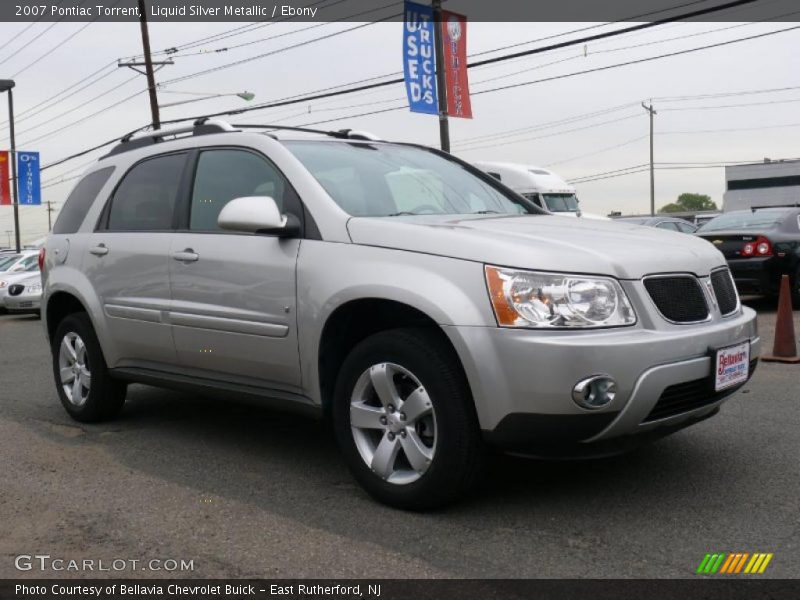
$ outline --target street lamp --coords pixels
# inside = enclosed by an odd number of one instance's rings
[[[174,93],[180,93],[192,95],[202,96],[202,97],[176,102],[158,105],[160,108],[164,108],[216,98],[220,97],[235,96],[249,102],[255,98],[255,94],[250,92],[244,91],[245,92],[235,93],[209,94],[186,92],[171,92]]]
[[[12,178],[13,210],[15,233],[16,252],[20,253],[20,235],[18,205],[17,180],[16,163],[15,130],[13,106],[13,95],[12,90],[15,86],[14,80],[0,80],[0,92],[8,92],[9,119],[11,166]]]

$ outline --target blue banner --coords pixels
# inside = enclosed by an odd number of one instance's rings
[[[18,202],[21,205],[41,205],[41,198],[40,164],[38,152],[17,152]]]
[[[406,1],[404,5],[403,49],[404,71],[405,82],[410,111],[415,112],[433,114],[439,114],[435,69],[435,52],[433,11],[432,7]]]

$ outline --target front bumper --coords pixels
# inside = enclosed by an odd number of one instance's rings
[[[447,332],[462,360],[472,391],[480,424],[488,441],[505,448],[521,451],[529,447],[550,447],[594,443],[629,436],[653,435],[690,424],[712,414],[733,391],[715,395],[710,384],[713,361],[710,350],[750,340],[752,359],[760,354],[755,312],[745,306],[739,314],[725,318],[717,315],[710,321],[694,325],[672,325],[647,321],[634,327],[588,331],[544,331],[482,327],[445,327]],[[578,381],[595,374],[611,375],[618,384],[617,398],[600,410],[584,410],[571,399],[571,390]],[[677,403],[678,411],[656,419],[649,416],[661,397],[675,395],[674,390],[691,395],[693,402]]]
[[[3,299],[3,304],[6,309],[11,312],[36,312],[40,311],[41,305],[41,292],[34,294],[26,294],[23,290],[22,294],[15,296],[6,295]]]

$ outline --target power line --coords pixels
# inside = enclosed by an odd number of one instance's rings
[[[398,4],[398,2],[394,1],[388,4],[349,15],[328,21],[319,23],[302,28],[234,45],[215,49],[205,50],[182,54],[178,53],[169,55],[177,58],[212,54],[231,51],[239,48],[261,43],[288,36],[329,25],[329,24],[343,21],[362,16],[385,9]],[[349,0],[337,0],[329,5],[330,6]],[[264,26],[276,23],[278,21],[274,21],[261,26]]]
[[[88,27],[94,23],[97,19],[85,24],[67,37],[30,63],[13,74],[11,77],[13,79],[48,56],[59,48],[63,46],[86,29]]]
[[[374,21],[357,25],[353,27],[328,34],[258,55],[199,71],[163,82],[163,85],[175,83],[233,67],[291,50],[296,48],[305,46],[371,26],[377,23],[387,21],[402,14],[398,13]]]
[[[644,135],[610,146],[604,147],[595,151],[579,155],[549,163],[543,165],[543,167],[548,168],[557,165],[563,164],[584,158],[594,156],[638,142],[649,137],[648,135]]]
[[[174,55],[182,50],[186,50],[200,46],[207,43],[211,43],[252,32],[258,29],[291,20],[292,16],[279,19],[271,20],[264,20],[232,28],[232,29],[184,43],[164,50],[153,52],[152,55]],[[327,0],[320,0],[303,6],[303,8],[317,6],[326,3]],[[335,0],[326,4],[326,8],[330,7],[349,0]],[[128,57],[131,60],[143,57],[142,53]]]
[[[247,108],[171,120],[164,123],[167,124],[183,122],[200,118],[241,114],[258,110],[306,102],[348,94],[402,82],[403,78],[387,81],[357,87],[330,91],[308,96],[295,96],[282,100]],[[477,93],[486,93],[557,79],[633,64],[706,49],[777,34],[797,28],[793,27],[762,34],[682,51],[599,68],[575,73],[571,73],[536,81],[517,84],[482,91]],[[698,15],[698,13],[705,14],[752,2],[753,0],[741,0],[731,3],[670,18],[669,22]],[[347,118],[353,118],[397,110],[404,107],[400,106],[348,116]],[[509,59],[522,54],[532,54],[545,51],[550,47],[544,47],[510,55],[505,59]],[[604,35],[619,35],[632,28],[625,30],[617,30]],[[579,39],[564,43],[574,45],[586,40]],[[489,63],[481,61],[467,66],[472,67]],[[498,57],[488,60],[492,62],[499,62],[505,57]],[[329,122],[342,119],[338,118],[319,122]],[[63,162],[74,157],[69,157],[59,162]],[[652,23],[644,26],[654,26]],[[641,29],[642,25],[635,28]],[[340,34],[345,32],[336,32]]]
[[[18,133],[20,134],[26,134],[47,125],[51,125],[53,121],[83,108],[87,105],[109,94],[139,78],[139,75],[135,75],[112,87],[107,89],[88,100],[85,101],[80,104],[49,118],[47,120],[23,130]]]

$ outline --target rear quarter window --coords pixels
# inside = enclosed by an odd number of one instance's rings
[[[93,172],[83,177],[68,196],[53,227],[52,234],[69,234],[76,233],[97,196],[114,171],[114,167],[107,167]]]

